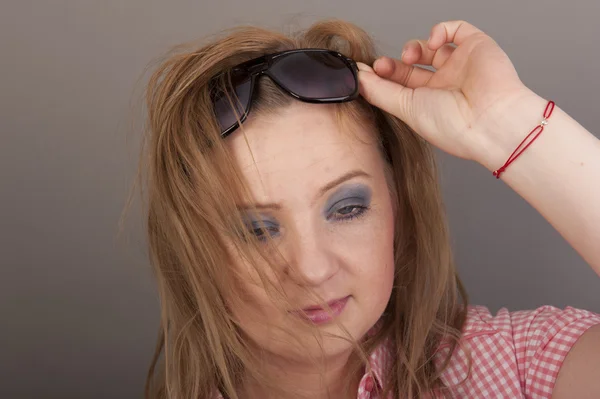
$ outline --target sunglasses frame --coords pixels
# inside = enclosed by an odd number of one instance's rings
[[[213,83],[227,74],[231,74],[237,72],[248,72],[250,79],[250,85],[248,102],[243,113],[235,123],[221,132],[221,137],[225,138],[240,126],[246,119],[251,109],[255,90],[255,85],[258,78],[264,75],[269,77],[278,87],[291,96],[302,102],[323,104],[326,103],[340,103],[354,100],[359,96],[358,68],[355,61],[336,51],[326,49],[305,48],[283,51],[258,57],[237,65],[229,70],[219,74],[212,79]],[[347,96],[318,99],[301,96],[292,92],[288,89],[275,77],[270,72],[270,68],[279,59],[296,53],[326,53],[334,56],[344,62],[351,71],[355,81],[355,88],[353,92]]]

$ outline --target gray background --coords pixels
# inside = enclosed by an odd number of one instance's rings
[[[374,35],[384,52],[397,56],[408,38],[426,38],[432,25],[443,20],[465,19],[489,33],[507,51],[525,83],[539,94],[553,100],[595,134],[599,135],[600,54],[598,50],[600,3],[596,0],[411,1],[221,0],[217,2],[136,0],[3,1],[0,7],[0,335],[0,398],[139,398],[157,330],[158,306],[139,220],[139,201],[134,204],[124,235],[118,237],[118,221],[133,180],[138,155],[139,131],[130,125],[136,119],[144,67],[173,46],[242,23],[256,23],[276,28],[301,27],[321,17],[340,17],[356,22]],[[532,308],[545,304],[570,305],[600,312],[600,279],[527,203],[478,165],[441,155],[442,177],[458,264],[473,303],[488,305],[493,311],[505,305],[511,310]]]

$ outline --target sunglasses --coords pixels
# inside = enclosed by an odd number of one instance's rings
[[[355,61],[337,52],[324,49],[296,49],[262,56],[242,63],[218,75],[211,80],[211,98],[215,114],[221,129],[221,134],[223,138],[232,133],[247,117],[250,111],[257,80],[261,75],[266,75],[281,89],[298,100],[309,103],[339,103],[353,100],[358,97],[358,69]]]

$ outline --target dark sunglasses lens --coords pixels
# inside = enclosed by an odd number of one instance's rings
[[[233,126],[247,112],[250,99],[251,85],[251,78],[246,74],[242,76],[231,75],[231,85],[227,84],[229,88],[228,93],[221,91],[213,95],[213,103],[215,114],[223,132]]]
[[[351,67],[343,60],[334,54],[326,52],[308,52],[292,53],[281,57],[274,62],[269,71],[272,76],[282,85],[291,92],[299,96],[311,99],[328,100],[340,99],[351,95],[357,90],[357,82]]]

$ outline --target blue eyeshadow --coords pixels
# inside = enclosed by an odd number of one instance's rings
[[[324,208],[323,213],[327,215],[332,212],[332,208],[338,203],[343,201],[344,206],[353,205],[367,206],[370,204],[372,193],[371,189],[367,185],[359,183],[344,185],[334,192],[327,201]]]

